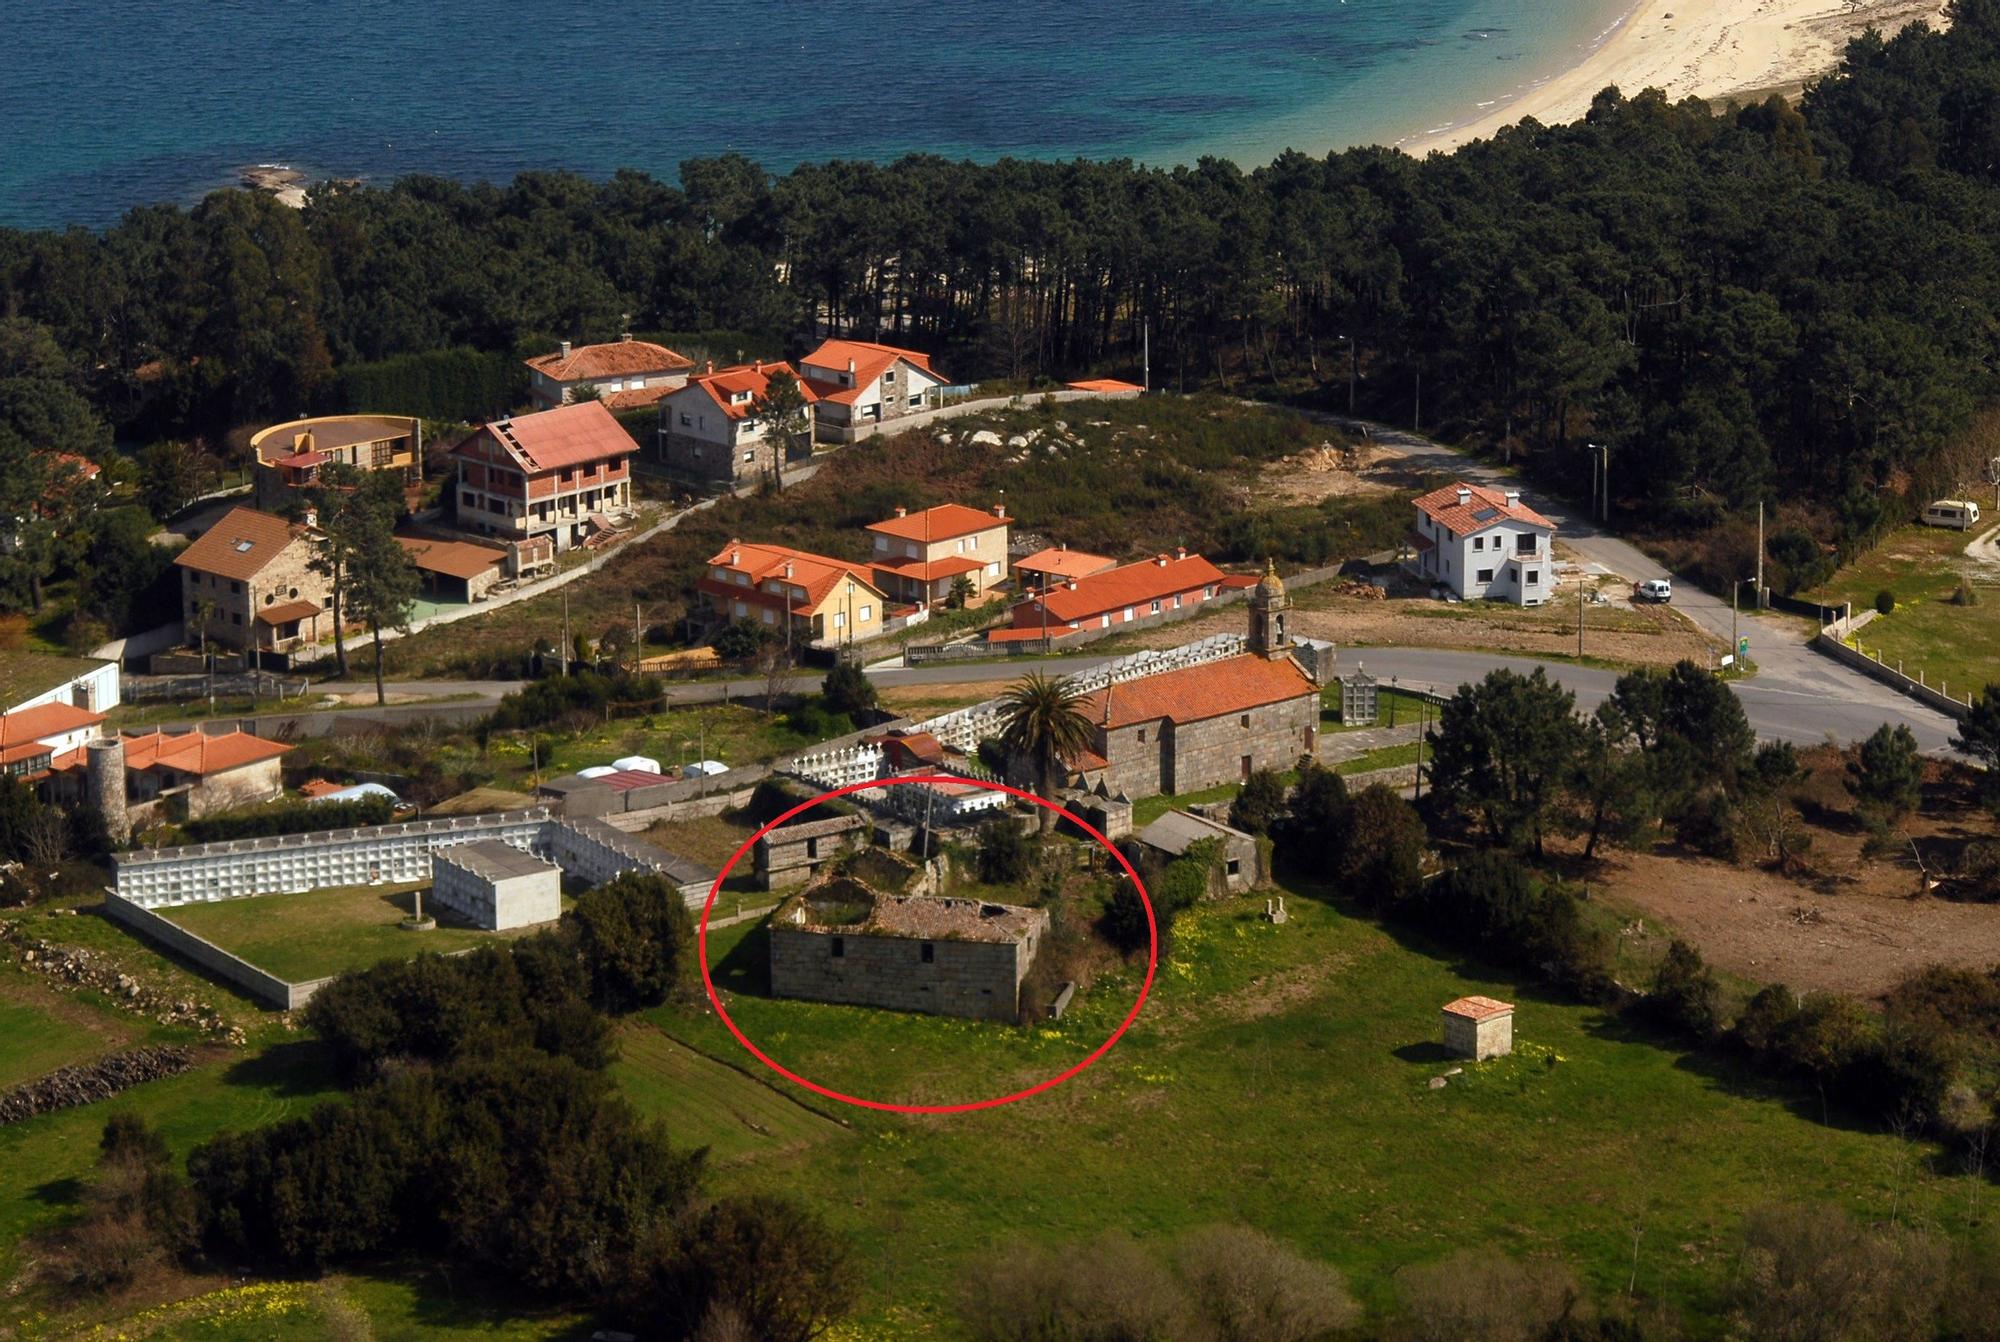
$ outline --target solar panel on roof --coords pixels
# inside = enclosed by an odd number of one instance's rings
[[[1485,521],[1499,515],[1497,510],[1489,507],[1476,510],[1473,514],[1474,520]]]

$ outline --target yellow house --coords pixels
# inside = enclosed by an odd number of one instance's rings
[[[707,560],[707,573],[695,585],[719,615],[727,621],[750,620],[786,637],[796,641],[830,646],[861,641],[881,635],[886,614],[884,592],[869,581],[862,565],[785,547],[732,541],[723,551]]]
[[[876,584],[895,600],[924,606],[945,601],[960,576],[970,580],[975,602],[1005,579],[1008,569],[1009,522],[1003,505],[988,512],[953,503],[913,513],[898,507],[895,516],[867,527],[873,538],[872,570]]]

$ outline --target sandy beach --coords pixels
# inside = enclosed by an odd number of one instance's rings
[[[1918,19],[1941,25],[1942,0],[1639,0],[1621,25],[1578,64],[1455,125],[1404,139],[1398,146],[1414,154],[1453,148],[1530,117],[1549,125],[1581,119],[1596,93],[1613,84],[1628,95],[1655,86],[1675,100],[1691,95],[1714,99],[1793,90],[1834,67],[1849,40],[1872,25],[1889,34]]]

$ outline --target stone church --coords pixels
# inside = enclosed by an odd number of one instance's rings
[[[1077,706],[1095,726],[1091,751],[1072,761],[1070,783],[1131,798],[1192,792],[1243,781],[1256,769],[1291,769],[1301,756],[1315,754],[1320,716],[1320,690],[1333,676],[1334,647],[1327,643],[1294,641],[1286,627],[1291,606],[1282,580],[1269,565],[1248,600],[1249,626],[1246,650],[1239,655],[1112,684],[1083,698]]]

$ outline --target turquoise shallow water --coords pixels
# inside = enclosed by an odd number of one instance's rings
[[[535,7],[496,0],[195,0],[9,0],[0,28],[0,223],[103,226],[135,203],[193,199],[249,163],[283,162],[320,174],[384,179],[415,171],[501,181],[526,168],[567,168],[598,176],[625,165],[670,175],[680,159],[738,149],[778,171],[804,160],[935,152],[955,157],[1131,157],[1167,164],[1214,152],[1254,165],[1288,145],[1312,151],[1403,137],[1455,119],[1571,62],[1621,14],[1630,0],[1108,0],[1086,4],[854,0],[839,7],[747,0],[696,8],[610,0],[588,7]]]

